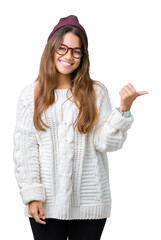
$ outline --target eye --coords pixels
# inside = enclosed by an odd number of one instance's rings
[[[59,47],[60,50],[67,50],[63,47]]]
[[[81,51],[79,50],[74,50],[74,53],[77,54],[81,55]]]

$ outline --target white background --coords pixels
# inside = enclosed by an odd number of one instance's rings
[[[24,206],[21,200],[13,169],[13,158],[12,154],[13,144],[12,140],[15,123],[15,116],[18,97],[20,92],[24,86],[34,81],[38,74],[40,61],[48,36],[61,17],[65,17],[71,14],[77,15],[80,22],[87,31],[89,41],[90,71],[91,77],[104,83],[109,90],[112,100],[113,107],[119,106],[120,102],[119,90],[128,83],[132,83],[137,91],[145,90],[150,93],[139,97],[134,101],[131,110],[135,120],[128,133],[128,137],[122,149],[108,154],[110,171],[110,182],[112,198],[112,207],[111,216],[107,221],[102,235],[101,240],[109,239],[140,240],[144,239],[149,240],[153,239],[160,240],[161,236],[160,226],[161,222],[161,196],[160,192],[161,178],[161,148],[160,144],[161,126],[160,102],[161,62],[161,2],[156,0],[132,0],[90,1],[85,0],[37,1],[7,0],[0,3],[0,59],[1,89],[0,93],[1,111],[0,165],[0,179],[1,189],[0,197],[1,215],[0,221],[2,239],[10,239],[23,240],[33,239],[28,219],[24,215]]]

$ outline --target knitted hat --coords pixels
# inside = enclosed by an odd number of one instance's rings
[[[88,40],[86,32],[82,25],[80,25],[78,18],[74,15],[69,15],[69,16],[62,18],[61,17],[58,23],[54,28],[50,34],[47,41],[49,41],[49,40],[52,36],[54,33],[55,32],[60,28],[67,25],[71,25],[76,27],[83,31],[84,34],[86,38],[87,44],[88,47]]]

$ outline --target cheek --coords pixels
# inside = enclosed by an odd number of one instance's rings
[[[80,59],[79,61],[76,61],[75,64],[76,68],[79,67],[80,63]]]
[[[55,52],[53,56],[54,62],[58,61],[58,56]]]
[[[57,68],[59,67],[59,56],[55,55],[54,58],[54,63]]]

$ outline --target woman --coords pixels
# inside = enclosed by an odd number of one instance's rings
[[[70,240],[79,239],[98,240],[101,236],[105,223],[111,212],[111,199],[108,170],[108,160],[106,152],[116,151],[122,147],[127,137],[127,131],[131,126],[134,119],[130,111],[131,106],[136,97],[148,93],[145,91],[137,92],[131,83],[127,84],[120,92],[120,107],[112,109],[108,91],[103,83],[91,79],[89,73],[88,38],[85,30],[79,22],[77,16],[71,15],[61,19],[50,34],[41,59],[40,69],[38,77],[35,82],[24,87],[19,97],[17,109],[17,114],[16,125],[14,133],[14,153],[15,173],[23,203],[25,204],[25,214],[29,219],[33,231],[34,239],[45,240],[55,239],[64,240],[68,236]]]

